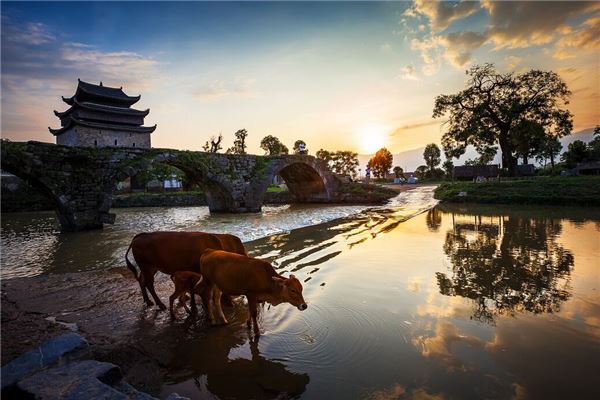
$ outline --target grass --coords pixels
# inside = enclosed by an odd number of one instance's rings
[[[274,193],[287,192],[288,190],[287,188],[283,188],[278,185],[273,184],[268,187],[266,191],[268,193]]]
[[[600,176],[582,176],[578,177],[540,177],[535,179],[479,183],[461,182],[443,183],[435,191],[435,198],[443,202],[462,203],[503,204],[526,204],[600,206]],[[460,192],[465,192],[467,196],[459,196]]]
[[[116,193],[117,196],[133,198],[152,197],[157,197],[161,196],[168,197],[176,197],[192,195],[199,196],[204,196],[204,192],[201,190],[192,190],[188,191],[174,191],[152,192],[142,192],[120,193]]]

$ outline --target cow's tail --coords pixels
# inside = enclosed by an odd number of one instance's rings
[[[129,253],[132,247],[134,241],[137,236],[137,234],[132,240],[127,250],[125,255],[125,259],[127,266],[132,272],[135,278],[138,279],[138,274],[137,270],[133,264],[129,261],[128,256]]]

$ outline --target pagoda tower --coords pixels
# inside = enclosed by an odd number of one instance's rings
[[[97,85],[78,80],[78,84],[75,94],[71,97],[61,99],[71,107],[63,112],[54,111],[55,115],[61,120],[61,128],[57,129],[48,128],[50,132],[56,136],[56,143],[60,145],[92,147],[130,147],[151,148],[150,134],[156,129],[156,125],[149,127],[143,126],[144,118],[149,113],[149,109],[143,111],[131,108],[132,105],[139,101],[141,96],[127,96],[122,89],[103,86],[102,82]]]

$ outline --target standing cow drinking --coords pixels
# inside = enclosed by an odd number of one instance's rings
[[[249,313],[247,324],[249,328],[252,320],[255,336],[260,335],[257,319],[257,304],[265,301],[275,306],[284,302],[290,303],[302,311],[308,308],[302,294],[303,289],[299,280],[292,275],[288,278],[284,278],[275,271],[271,264],[266,261],[225,251],[208,249],[203,253],[200,261],[202,278],[199,291],[212,323],[216,322],[211,305],[213,299],[220,299],[221,292],[226,295],[245,295],[248,301]],[[215,306],[223,323],[228,322],[224,315],[219,301],[215,301]]]
[[[148,289],[158,307],[163,310],[167,309],[156,294],[154,286],[154,277],[157,271],[170,275],[178,271],[189,271],[200,272],[200,256],[207,249],[219,249],[242,255],[247,255],[241,240],[237,236],[226,234],[214,234],[199,232],[153,232],[149,233],[140,233],[134,237],[125,255],[125,259],[128,267],[133,273],[139,283],[144,301],[149,306],[153,305],[147,294]],[[139,275],[127,256],[131,251],[140,271]],[[192,306],[196,305],[192,301]]]

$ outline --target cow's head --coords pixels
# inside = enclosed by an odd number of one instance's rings
[[[280,299],[283,302],[287,302],[295,306],[302,311],[308,307],[303,297],[302,293],[303,289],[302,285],[298,279],[292,274],[289,278],[279,277],[275,276],[272,278],[277,284],[281,286]]]

